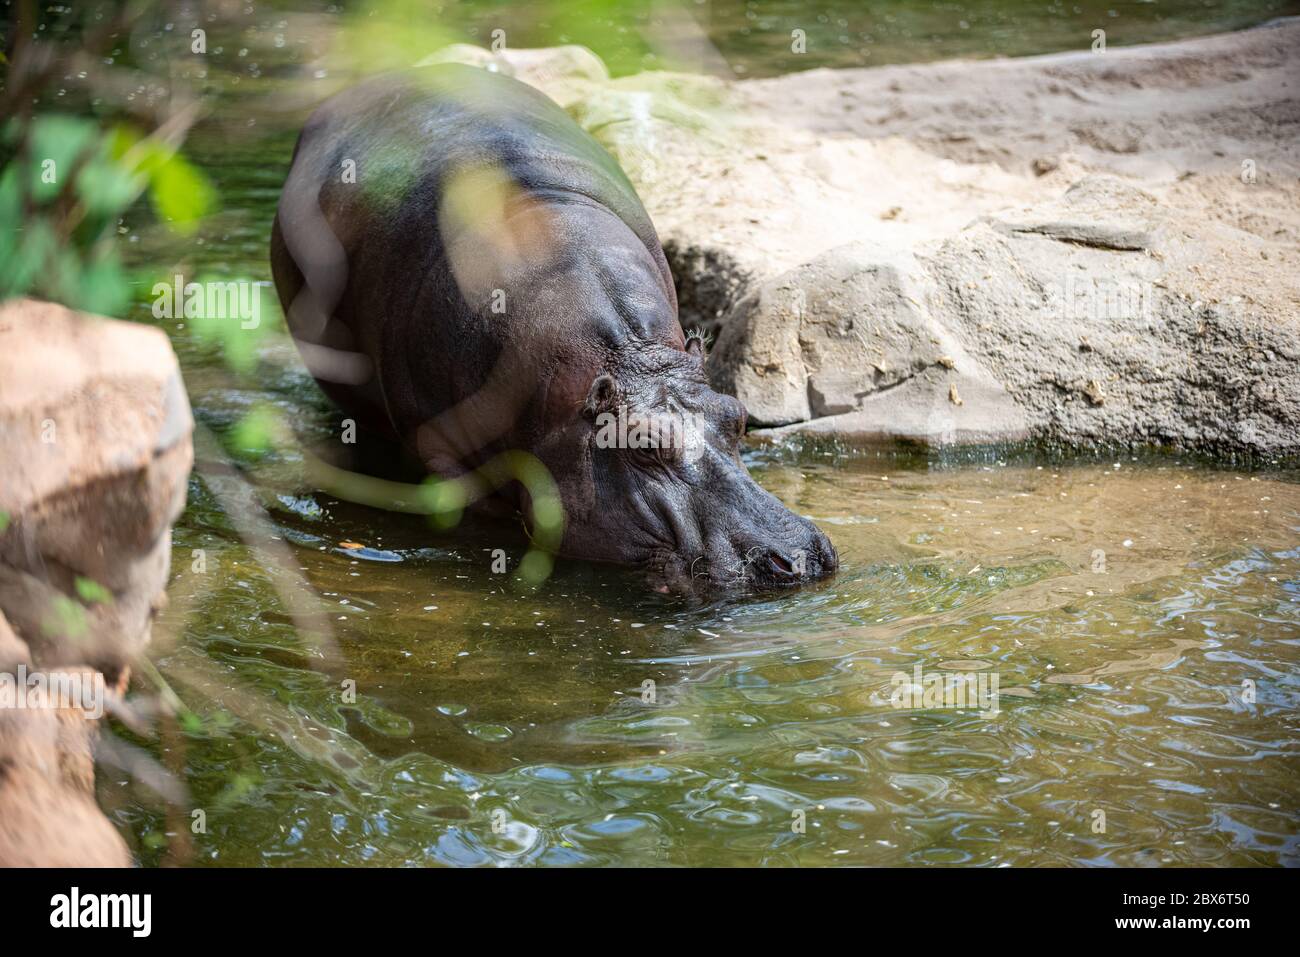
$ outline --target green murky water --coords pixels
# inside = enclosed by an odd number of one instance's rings
[[[115,730],[142,750],[132,772],[101,768],[100,798],[144,863],[279,864],[1233,864],[1299,864],[1300,485],[1293,474],[1224,472],[1167,459],[1058,463],[1025,456],[953,466],[878,452],[753,450],[748,459],[760,483],[829,531],[844,564],[836,579],[795,594],[691,606],[646,593],[629,574],[568,563],[538,589],[492,571],[492,548],[519,559],[525,542],[513,526],[471,519],[448,533],[415,518],[336,501],[301,480],[302,449],[333,441],[339,422],[303,371],[273,315],[256,335],[225,342],[225,353],[247,349],[254,362],[237,370],[182,323],[168,322],[203,433],[188,507],[176,530],[170,606],[155,627],[154,664],[187,716],[157,739]],[[136,317],[149,321],[150,285],[175,273],[267,280],[266,241],[297,120],[256,112],[245,137],[232,136],[229,102],[222,122],[197,129],[189,150],[222,188],[222,212],[188,243],[141,229],[124,235],[141,274]],[[1073,6],[989,3],[881,7],[872,60],[1039,52],[1065,46],[1057,28],[1083,18]],[[1106,4],[1149,34],[1209,31],[1279,11],[1268,4],[1124,4]],[[773,66],[770,41],[743,4],[710,4],[707,22],[718,46],[753,73],[853,62],[845,56]],[[998,696],[964,708],[897,698],[919,665],[924,676],[973,675]],[[250,416],[280,415],[294,434],[268,452],[248,453]],[[152,760],[189,791],[177,811],[157,796]],[[199,834],[188,808],[203,810]]]
[[[619,573],[571,565],[535,591],[492,574],[488,547],[521,553],[519,538],[497,524],[450,537],[432,534],[418,519],[400,520],[307,495],[284,496],[272,513],[277,534],[326,610],[333,651],[303,641],[265,568],[218,512],[202,479],[176,537],[178,570],[160,644],[156,665],[206,723],[171,755],[208,818],[194,860],[217,863],[872,864],[1297,864],[1297,662],[1300,650],[1300,486],[1287,481],[1172,465],[983,466],[933,470],[865,455],[753,463],[760,482],[829,530],[845,562],[837,579],[796,595],[691,608],[646,595]],[[894,673],[937,672],[997,675],[997,708],[894,707]],[[128,800],[114,813],[135,834],[162,827],[158,814]],[[207,549],[209,572],[189,572],[191,548]],[[342,682],[356,685],[356,705],[342,703]]]

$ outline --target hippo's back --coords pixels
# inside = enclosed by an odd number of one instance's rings
[[[362,218],[395,229],[407,228],[403,214],[432,218],[452,173],[490,165],[527,192],[556,191],[584,196],[614,212],[655,255],[661,251],[655,230],[631,183],[613,158],[554,102],[529,85],[497,73],[458,64],[444,64],[376,77],[329,99],[311,115],[297,143],[286,195],[300,189],[319,194],[320,206],[330,218],[355,213],[349,222]],[[279,216],[282,228],[290,226],[286,204],[282,201]]]
[[[663,315],[664,336],[680,338],[671,276],[653,226],[628,179],[611,156],[548,97],[511,78],[463,65],[440,65],[375,78],[330,99],[311,115],[298,141],[272,232],[272,264],[276,287],[291,330],[313,374],[335,401],[373,426],[402,438],[413,422],[426,420],[482,389],[507,342],[541,356],[547,331],[560,335],[562,315],[524,329],[540,276],[509,272],[513,254],[546,232],[514,219],[500,262],[507,281],[476,282],[493,256],[465,255],[457,233],[491,206],[490,183],[508,184],[511,212],[532,199],[555,210],[591,210],[537,221],[570,228],[549,244],[555,269],[574,260],[575,245],[609,247],[609,224],[622,222],[628,242],[644,251],[656,286],[671,306]],[[488,308],[496,292],[512,306],[502,322]],[[574,225],[573,215],[591,217],[591,229]]]

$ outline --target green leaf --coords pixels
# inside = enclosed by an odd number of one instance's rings
[[[46,220],[38,219],[25,226],[12,251],[11,257],[5,264],[6,268],[0,271],[0,291],[7,295],[17,295],[30,291],[45,272],[48,262],[57,250],[57,242],[52,228]]]
[[[247,316],[227,294],[221,314],[208,314],[207,307],[209,301],[205,298],[202,311],[187,309],[185,315],[191,335],[201,343],[218,346],[228,367],[239,374],[249,372],[256,368],[258,346],[268,335],[270,324],[261,318],[266,311],[263,287],[249,280],[224,278],[216,279],[209,276],[199,276],[195,281],[207,291],[214,284],[243,286],[250,283],[255,302],[245,303],[240,292],[240,303],[250,306],[257,311]],[[245,329],[245,319],[257,319],[257,324]],[[188,296],[184,296],[181,303],[188,302]],[[214,305],[221,305],[219,300]]]
[[[95,581],[78,575],[75,580],[75,589],[82,601],[88,604],[112,604],[114,595],[107,588]]]
[[[21,211],[21,201],[18,172],[14,165],[10,164],[0,174],[0,229],[7,233],[17,229],[20,223]]]
[[[126,210],[149,182],[145,176],[136,175],[112,158],[106,144],[97,156],[82,169],[77,182],[77,194],[89,214],[96,216],[115,216]]]
[[[275,411],[265,406],[257,406],[248,413],[234,426],[229,434],[229,443],[233,450],[246,453],[261,454],[270,449],[278,424],[278,420]]]
[[[92,148],[98,131],[94,121],[61,114],[50,114],[35,117],[31,124],[27,170],[28,184],[31,194],[37,203],[48,203],[57,196],[75,169],[78,158]]]
[[[199,220],[210,212],[216,201],[216,190],[204,174],[190,163],[178,152],[156,167],[151,177],[150,196],[157,214],[177,232],[188,235],[196,229]]]
[[[107,316],[121,316],[130,301],[130,290],[129,281],[115,253],[108,252],[94,261],[83,265],[77,284],[74,301],[70,303],[77,308]]]

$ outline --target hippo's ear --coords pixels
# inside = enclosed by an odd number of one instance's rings
[[[614,410],[622,400],[622,390],[617,380],[609,374],[599,374],[593,381],[583,408],[584,414],[592,418],[604,412],[609,412]]]
[[[706,359],[707,345],[704,334],[697,329],[692,329],[686,333],[685,351],[689,354],[693,356],[702,362]]]

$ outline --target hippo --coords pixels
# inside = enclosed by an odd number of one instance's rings
[[[401,444],[428,474],[448,478],[470,475],[505,450],[528,452],[550,471],[564,514],[559,556],[639,567],[656,590],[676,593],[793,586],[827,577],[838,565],[828,537],[756,484],[738,456],[747,414],[739,400],[711,389],[704,370],[705,342],[680,326],[673,278],[653,224],[628,179],[611,156],[548,97],[510,76],[450,63],[377,77],[330,98],[309,117],[298,139],[273,226],[271,252],[274,281],[293,337],[311,374],[358,426]],[[515,481],[495,491],[496,500],[527,515],[527,490]],[[656,432],[646,423],[681,423]]]

